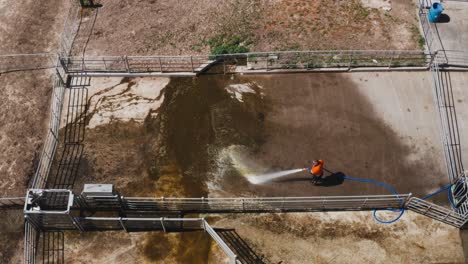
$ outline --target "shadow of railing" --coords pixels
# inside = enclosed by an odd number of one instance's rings
[[[237,256],[237,258],[241,263],[246,264],[260,264],[267,263],[265,259],[262,255],[257,254],[249,244],[237,233],[235,229],[216,229],[216,232]]]

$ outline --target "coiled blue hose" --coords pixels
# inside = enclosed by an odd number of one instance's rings
[[[390,186],[384,183],[373,180],[366,179],[354,178],[345,175],[344,174],[343,179],[359,182],[369,183],[377,185],[385,188],[397,196],[397,197],[401,203],[402,207],[404,205],[404,201],[399,196],[396,190],[394,189]],[[382,224],[390,224],[395,222],[399,220],[403,215],[405,211],[405,208],[401,207],[403,208],[397,209],[386,209],[387,211],[396,212],[401,212],[398,216],[391,220],[387,221],[381,220],[377,215],[377,209],[373,211],[373,216],[376,221]]]
[[[343,179],[352,181],[368,183],[374,184],[385,188],[397,196],[403,207],[404,202],[399,196],[396,190],[390,186],[384,183],[378,181],[366,179],[356,178],[350,177],[344,174]],[[399,220],[403,215],[406,209],[402,207],[403,208],[397,209],[385,209],[386,211],[397,212],[401,213],[393,219],[388,221],[381,220],[377,215],[377,211],[381,211],[377,209],[373,211],[373,216],[376,221],[382,224],[390,224],[395,222]],[[448,190],[448,199],[452,208],[456,210],[456,208],[452,200],[451,193],[451,184],[450,184],[428,195],[424,196],[421,200],[425,200],[446,190]],[[334,173],[324,168],[328,172],[334,174]]]

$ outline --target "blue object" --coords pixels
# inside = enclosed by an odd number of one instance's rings
[[[384,183],[368,179],[354,178],[344,175],[343,178],[344,179],[352,181],[374,184],[385,188],[391,192],[396,195],[401,204],[404,205],[404,201],[399,197],[397,191],[390,186]],[[385,210],[393,212],[399,212],[400,214],[393,219],[388,221],[381,220],[377,215],[378,209],[374,210],[373,215],[374,219],[378,222],[382,224],[390,224],[395,222],[399,220],[403,215],[405,211],[403,207],[399,209],[380,209]],[[451,186],[450,184],[422,198],[421,200],[425,200],[446,190],[448,190],[448,199],[452,208],[456,210],[452,200],[451,193]],[[328,172],[333,174],[334,173],[324,168],[324,170]]]
[[[399,197],[397,191],[390,186],[384,183],[372,180],[367,179],[353,178],[345,175],[343,178],[349,180],[359,182],[369,183],[377,185],[385,188],[391,192],[396,195],[402,206],[404,205],[404,201]],[[385,210],[393,212],[400,212],[400,214],[393,219],[388,221],[380,220],[382,219],[378,218],[377,213],[380,210],[374,210],[373,215],[374,219],[378,222],[382,224],[390,224],[395,222],[400,219],[403,215],[405,211],[405,207],[400,209],[385,209]]]
[[[435,23],[439,21],[441,14],[444,9],[441,3],[437,2],[434,2],[431,6],[428,14],[428,18],[431,23]]]

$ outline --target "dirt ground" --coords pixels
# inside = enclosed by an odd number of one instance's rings
[[[23,0],[19,1],[0,1],[0,21],[2,21],[0,25],[0,55],[9,54],[22,54],[56,52],[58,48],[58,38],[62,30],[69,4],[67,0],[51,0],[45,1],[40,4],[33,0]]]
[[[332,1],[328,0],[282,0],[274,1],[258,0],[254,1],[244,0],[215,1],[207,0],[197,1],[191,0],[175,1],[161,0],[153,1],[101,0],[102,7],[94,11],[87,11],[83,13],[81,28],[74,45],[74,54],[99,55],[175,55],[208,54],[210,50],[210,45],[215,46],[214,41],[219,40],[225,43],[237,42],[251,51],[339,49],[386,49],[411,50],[420,48],[420,36],[417,25],[415,2],[404,0],[384,1],[374,0],[377,4],[368,4],[369,1],[351,0]]]
[[[41,146],[45,138],[49,112],[50,97],[52,86],[52,71],[45,70],[5,73],[0,73],[0,197],[7,196],[25,196],[28,179],[32,176]],[[0,55],[10,54],[55,52],[58,47],[58,37],[65,19],[68,1],[52,0],[39,3],[31,0],[22,0],[20,1],[0,1]],[[0,219],[1,225],[0,240],[0,263],[22,263],[23,216],[21,211],[14,212],[2,212]]]
[[[42,144],[45,138],[49,114],[50,95],[52,88],[51,72],[48,70],[9,73],[0,75],[0,81],[2,84],[2,89],[0,89],[0,120],[5,125],[0,126],[0,142],[3,151],[0,154],[0,196],[24,196],[26,191],[28,181],[34,173],[35,164],[38,160]]]
[[[45,137],[52,84],[52,71],[41,70],[7,73],[0,74],[1,87],[0,92],[0,123],[5,125],[0,126],[0,143],[3,150],[0,156],[0,196],[16,195],[23,196],[27,180],[33,173],[35,161],[38,157],[41,145]],[[48,1],[44,4],[39,4],[35,1],[25,1],[4,2],[0,2],[0,20],[2,21],[0,29],[0,55],[7,54],[55,52],[58,47],[58,39],[66,14],[68,1]]]
[[[370,212],[350,213],[345,213],[290,214],[286,215],[237,215],[230,218],[224,217],[214,225],[220,228],[235,228],[237,233],[254,249],[258,255],[263,255],[268,263],[315,263],[319,264],[332,263],[349,264],[356,263],[464,263],[463,253],[461,243],[457,229],[433,221],[425,217],[408,211],[400,221],[392,225],[383,225],[371,220]]]

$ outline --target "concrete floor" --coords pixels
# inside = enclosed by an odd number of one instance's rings
[[[259,76],[248,77],[245,81],[252,81],[263,87],[266,100],[271,102],[271,112],[266,114],[265,125],[266,141],[256,153],[244,159],[256,162],[272,170],[288,169],[302,167],[313,159],[323,158],[328,169],[342,172],[352,177],[366,178],[386,182],[402,193],[412,192],[417,197],[436,190],[447,183],[438,122],[438,116],[432,96],[432,80],[429,72],[388,72],[384,73],[309,74]],[[387,190],[368,184],[349,182],[331,187],[318,187],[310,184],[305,173],[290,176],[288,180],[262,185],[241,184],[241,180],[234,175],[223,176],[224,180],[221,189],[228,190],[233,194],[238,195],[240,190],[250,190],[253,195],[264,196],[350,195],[365,194],[388,194]]]
[[[450,76],[452,87],[453,94],[457,116],[458,125],[459,127],[461,148],[462,152],[462,160],[465,167],[468,165],[468,108],[466,104],[468,101],[468,92],[466,89],[468,82],[468,72],[450,72]]]
[[[450,21],[446,23],[438,23],[437,28],[443,43],[444,48],[447,50],[457,50],[468,51],[468,2],[452,1],[444,1],[443,5],[445,9],[443,13],[450,17]]]

